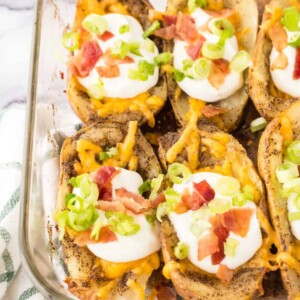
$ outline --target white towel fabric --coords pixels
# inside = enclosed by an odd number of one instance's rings
[[[17,104],[8,109],[0,111],[0,198],[0,299],[11,300],[21,300],[30,299],[35,300],[44,299],[27,277],[24,271],[20,265],[19,241],[18,240],[19,201],[21,174],[21,168],[23,149],[25,114],[25,105]]]

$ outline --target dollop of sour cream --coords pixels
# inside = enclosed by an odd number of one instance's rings
[[[243,78],[242,73],[231,71],[227,76],[222,86],[218,89],[211,85],[208,79],[198,80],[186,77],[181,81],[177,83],[181,89],[191,97],[208,102],[215,102],[226,98],[233,94],[243,86]],[[198,31],[205,37],[207,42],[217,43],[220,37],[205,30],[203,30],[203,27],[212,17],[203,10],[198,8],[190,15],[194,18]],[[174,49],[173,53],[174,57],[174,67],[179,70],[183,71],[183,61],[190,58],[186,50],[187,42],[175,39]],[[233,36],[227,40],[225,44],[223,58],[229,61],[238,53],[238,45],[236,37]]]
[[[245,237],[241,237],[230,231],[228,238],[232,238],[238,242],[238,244],[234,257],[230,257],[226,256],[221,263],[222,265],[226,265],[229,269],[234,269],[245,263],[250,259],[251,259],[262,244],[262,236],[260,226],[256,214],[257,209],[255,203],[251,201],[247,201],[245,205],[241,208],[251,208],[254,212],[251,218],[248,232]],[[211,263],[211,255],[206,257],[202,260],[198,260],[198,240],[191,231],[190,228],[194,221],[192,217],[193,211],[188,211],[182,214],[177,214],[173,212],[169,213],[168,216],[175,230],[180,241],[189,246],[188,258],[191,263],[203,270],[210,273],[217,273],[220,264],[214,265]],[[193,183],[198,183],[205,179],[213,189],[216,187],[218,180],[223,176],[218,174],[209,172],[201,172],[192,175],[188,180],[180,184],[175,184],[173,187],[175,191],[181,193],[186,189],[192,191]],[[215,198],[231,201],[233,197],[224,196],[216,193]],[[209,233],[209,227],[201,234],[204,236]],[[232,205],[231,208],[239,208]]]
[[[117,241],[105,243],[88,244],[87,247],[94,255],[107,261],[119,263],[133,261],[147,257],[147,256],[160,250],[161,246],[159,234],[160,234],[160,227],[158,222],[156,220],[153,225],[148,222],[143,214],[138,215],[128,212],[126,214],[133,217],[135,221],[135,223],[140,225],[140,229],[136,234],[128,236],[123,236],[116,233]],[[143,182],[142,177],[137,172],[128,170],[121,168],[116,168],[121,171],[112,179],[112,187],[113,197],[115,194],[115,189],[124,188],[128,191],[134,193],[139,194],[138,189]],[[107,220],[103,211],[98,210],[99,215],[103,221],[103,226],[107,225]],[[74,188],[73,193],[80,195],[80,189]]]
[[[105,97],[114,98],[131,98],[147,91],[151,88],[156,85],[159,75],[159,68],[155,66],[154,74],[149,76],[147,80],[143,81],[139,80],[133,80],[128,77],[129,69],[137,70],[140,61],[145,60],[149,63],[154,64],[154,59],[159,53],[157,48],[154,44],[154,51],[152,52],[140,47],[141,56],[130,53],[126,55],[134,59],[134,63],[123,63],[118,65],[120,74],[118,77],[110,78],[101,77],[101,79],[104,85],[104,93]],[[108,49],[114,46],[115,43],[120,40],[128,43],[135,42],[141,43],[144,41],[143,34],[143,29],[139,22],[134,18],[130,16],[115,13],[103,15],[103,18],[107,21],[108,25],[107,31],[113,34],[114,36],[106,41],[102,41],[93,34],[93,38],[96,39],[103,53]],[[77,77],[80,84],[88,90],[94,85],[99,84],[100,77],[96,69],[97,67],[105,65],[104,60],[100,57],[94,68],[87,77]],[[129,31],[122,34],[119,31],[120,27],[124,25],[129,26]]]
[[[290,223],[292,233],[297,240],[300,240],[300,220],[296,220],[288,223]],[[295,193],[294,195],[293,193],[289,196],[287,204],[288,213],[292,213],[299,212],[299,208],[297,208],[294,202]]]
[[[289,45],[282,50],[284,55],[286,56],[288,61],[288,65],[283,69],[274,69],[270,68],[271,76],[274,83],[277,88],[283,92],[291,96],[296,98],[300,97],[300,79],[293,79],[293,74],[295,65],[296,53],[296,48],[292,47]],[[280,54],[273,46],[270,56],[270,65],[271,67],[274,61]],[[295,33],[286,31],[288,35],[288,40]]]

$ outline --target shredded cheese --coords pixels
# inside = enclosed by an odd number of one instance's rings
[[[97,297],[99,297],[101,299],[107,299],[107,297],[110,291],[117,285],[117,281],[116,280],[112,280],[110,281],[106,284],[105,285],[100,287],[99,289],[98,287]]]
[[[223,9],[224,7],[223,0],[207,0],[208,9],[218,11]]]
[[[145,299],[145,291],[144,287],[131,278],[129,279],[128,279],[126,283],[129,288],[135,292],[135,294],[139,296],[138,298],[142,300]]]
[[[292,126],[291,122],[289,118],[283,114],[282,114],[279,116],[281,125],[280,132],[284,142],[289,142],[293,141],[293,133]]]

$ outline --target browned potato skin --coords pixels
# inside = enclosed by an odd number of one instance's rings
[[[266,128],[260,140],[258,151],[258,160],[259,172],[265,183],[266,187],[270,215],[278,240],[279,240],[278,251],[281,252],[287,251],[289,247],[294,244],[299,243],[292,234],[288,220],[287,203],[287,199],[280,197],[281,184],[276,179],[275,168],[283,163],[283,139],[280,132],[281,128],[281,124],[278,116]],[[284,263],[281,270],[281,274],[284,286],[288,293],[289,299],[295,299],[300,293],[300,275],[291,269]],[[291,120],[295,140],[300,139],[300,102],[297,102],[289,107],[283,114]]]
[[[254,257],[237,271],[229,285],[224,285],[219,279],[212,275],[204,272],[194,266],[186,260],[178,264],[184,267],[185,271],[183,273],[178,266],[171,273],[171,279],[179,295],[186,300],[191,300],[202,299],[200,300],[223,299],[229,300],[236,299],[253,299],[260,295],[262,290],[262,280],[267,270],[262,267],[255,267],[250,265]],[[238,142],[235,138],[231,137],[231,141],[226,145],[229,152],[235,151],[242,158],[241,167],[246,165],[250,167],[250,176],[262,195],[259,204],[259,206],[267,217],[266,206],[266,202],[263,184],[245,150]],[[162,252],[165,263],[172,262],[179,262],[174,255],[174,248],[179,241],[175,231],[169,219],[165,217],[161,225],[161,230]],[[159,149],[159,157],[164,167],[168,167],[165,158],[166,151],[178,140],[181,133],[171,132],[160,138]],[[200,153],[199,160],[200,168],[213,165],[222,163],[223,159],[217,159],[204,152]],[[186,160],[186,154],[184,150],[177,159],[178,163]],[[203,130],[211,132],[217,131],[216,127],[208,126],[204,126]]]
[[[112,114],[102,117],[97,114],[97,111],[92,108],[90,98],[86,91],[78,82],[75,77],[68,70],[68,80],[67,93],[70,105],[76,114],[84,123],[89,125],[98,121],[106,121],[127,123],[128,121],[135,120],[141,125],[147,122],[147,120],[142,112],[138,111],[127,111],[121,114],[119,113]],[[146,1],[132,0],[119,0],[120,3],[126,5],[128,12],[139,21],[144,29],[150,25],[148,18],[148,11],[151,6]],[[84,17],[91,13],[97,13],[97,8],[101,2],[105,0],[83,0],[78,1],[77,10],[73,29],[78,29]],[[160,97],[163,101],[164,104],[167,99],[167,86],[165,76],[161,74],[157,85],[149,90],[150,95],[155,95]],[[156,115],[160,111],[163,105],[157,109],[151,111]],[[159,42],[155,41],[159,48],[160,47]]]
[[[241,37],[241,43],[248,52],[252,53],[255,43],[258,26],[258,10],[256,0],[224,0],[224,7],[227,8],[234,9],[240,13],[240,26],[236,29],[240,31],[245,28],[250,29]],[[218,107],[228,109],[228,111],[220,116],[220,117],[224,124],[223,130],[230,132],[234,130],[238,125],[242,115],[243,111],[248,99],[247,82],[248,73],[246,71],[244,74],[245,83],[243,87],[234,94],[225,99],[212,103],[208,103]],[[181,91],[180,97],[176,100],[175,93],[177,84],[172,75],[167,75],[168,91],[171,103],[178,121],[183,126],[186,122],[186,115],[189,109],[189,97],[185,92]],[[187,7],[187,0],[169,0],[167,6],[167,13],[177,12]],[[173,51],[173,42],[165,42],[164,47],[165,51]]]
[[[272,43],[263,27],[261,27],[259,31],[253,54],[253,65],[249,73],[249,94],[256,108],[263,117],[270,121],[296,101],[300,100],[299,98],[292,98],[284,99],[272,96],[270,92],[270,84],[272,81],[270,70],[270,62],[269,58],[272,48]],[[290,0],[273,0],[269,4],[284,8],[291,5]],[[263,25],[267,18],[267,12],[265,11],[263,15]]]
[[[77,175],[73,167],[75,159],[77,158],[76,141],[80,139],[88,140],[102,147],[113,147],[118,143],[123,142],[127,132],[127,125],[115,123],[97,123],[79,131],[76,135],[65,140],[61,151],[60,162],[60,173],[59,192],[57,202],[57,210],[65,208],[65,195],[71,192],[71,186],[67,183],[71,177]],[[101,267],[95,268],[95,263],[97,259],[86,247],[80,247],[75,244],[71,236],[66,234],[63,240],[64,259],[70,273],[72,280],[77,286],[93,288],[102,286],[108,282],[101,275]],[[156,177],[161,171],[160,165],[150,145],[146,140],[138,129],[136,136],[136,144],[134,149],[134,153],[139,159],[138,167],[137,171],[144,179]],[[136,280],[144,287],[150,275],[146,274],[138,276],[129,271],[113,290],[109,294],[109,299],[115,300],[120,299],[134,299],[138,300],[140,298],[131,290],[127,288],[126,281],[130,278]]]

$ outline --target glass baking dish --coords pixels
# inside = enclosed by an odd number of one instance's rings
[[[76,0],[36,0],[32,56],[31,78],[28,98],[26,130],[24,150],[23,178],[22,182],[20,220],[20,247],[22,263],[34,284],[47,299],[75,299],[65,288],[64,280],[67,275],[62,259],[60,245],[57,238],[57,233],[52,218],[52,213],[55,207],[59,176],[59,152],[64,138],[75,133],[82,125],[71,109],[67,100],[65,75],[66,63],[68,52],[61,46],[61,39],[63,32],[70,28],[75,14]],[[281,287],[279,293],[274,298],[274,290],[271,295],[266,290],[266,296],[261,299],[287,299],[282,294]],[[273,289],[278,288],[278,275],[273,274],[269,280]],[[164,0],[151,0],[160,6],[167,1]]]

